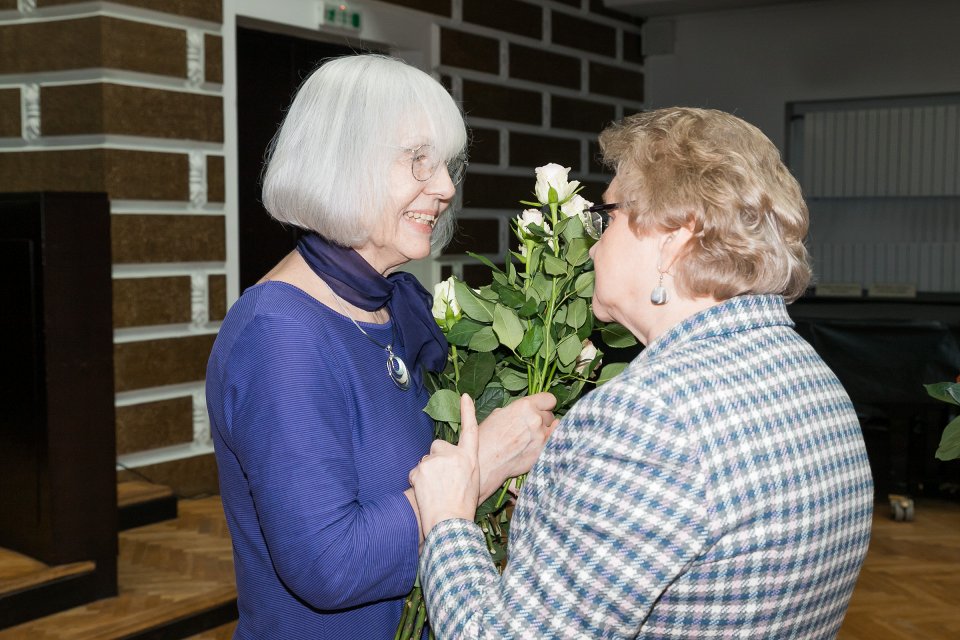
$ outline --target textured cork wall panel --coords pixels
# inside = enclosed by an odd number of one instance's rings
[[[510,77],[555,85],[573,89],[580,89],[580,62],[577,58],[549,52],[542,49],[529,47],[515,44],[510,44]]]
[[[222,22],[222,0],[112,0],[116,3],[145,9],[220,23]],[[76,4],[87,0],[37,0],[37,6],[42,7],[71,4]]]
[[[174,29],[108,17],[90,17],[77,19],[0,26],[0,73],[25,73],[103,67],[186,78],[186,32],[181,29]]]
[[[517,202],[521,199],[530,200],[536,199],[533,193],[535,179],[533,175],[528,176],[501,176],[485,174],[473,174],[468,177],[464,184],[464,206],[479,208],[498,208],[521,211],[524,206]]]
[[[488,27],[537,39],[542,38],[542,29],[543,13],[540,7],[516,0],[466,0],[463,4],[463,17],[464,21]]]
[[[222,275],[212,275],[208,277],[208,319],[211,321],[219,321],[224,319],[227,309],[227,285],[226,276]]]
[[[193,438],[193,407],[192,398],[185,397],[116,408],[116,421],[117,451],[118,455],[191,442]]]
[[[626,70],[613,66],[595,62],[590,62],[590,93],[601,94],[642,102],[644,97],[644,78],[643,73]]]
[[[107,149],[105,153],[105,182],[107,191],[113,199],[132,199],[185,201],[189,199],[189,161],[187,155],[183,154]]]
[[[0,137],[20,137],[22,133],[21,112],[21,103],[20,90],[17,88],[0,90]]]
[[[157,277],[155,278],[134,278],[114,279],[113,284],[113,323],[115,328],[169,324],[191,322],[191,285],[189,277]]]
[[[448,17],[452,15],[451,4],[451,0],[382,0],[386,3]],[[470,1],[475,2],[478,0],[471,0]]]
[[[198,381],[204,380],[206,364],[215,338],[212,334],[186,337],[151,340],[140,342],[114,344],[115,391],[119,392],[152,387]]]
[[[557,11],[552,13],[552,25],[551,36],[553,43],[612,57],[616,56],[616,29],[585,19],[581,16],[576,16]]]
[[[616,110],[613,103],[600,103],[578,99],[555,96],[551,98],[551,125],[556,128],[569,129],[597,134],[616,117]]]
[[[222,262],[226,260],[225,219],[220,216],[153,215],[114,215],[111,219],[112,260],[114,264],[135,263],[200,262]]]
[[[207,156],[206,164],[207,172],[207,200],[210,202],[219,202],[221,203],[225,201],[225,173],[224,156]]]
[[[0,10],[16,10],[18,7],[18,0],[0,0]]]
[[[503,86],[463,79],[463,100],[465,113],[471,117],[479,117],[539,125],[542,120],[541,93],[533,91],[507,88]]]
[[[221,37],[209,34],[204,34],[204,47],[205,81],[211,83],[223,83],[223,64],[222,41]]]
[[[576,173],[580,173],[580,140],[566,139],[520,133],[510,133],[510,166],[534,167],[553,162],[566,166],[573,167]]]
[[[128,471],[121,471],[117,473],[118,482],[133,480],[142,480],[145,476],[152,482],[168,486],[180,497],[195,497],[218,494],[219,490],[216,461],[213,454],[208,454],[152,465],[137,468],[135,473]]]
[[[440,50],[441,64],[448,66],[470,69],[495,74],[499,72],[499,40],[446,28],[442,28],[440,36],[441,42]]]
[[[104,191],[104,150],[98,149],[84,150],[12,152],[0,154],[0,191],[11,191],[15,192],[52,190],[65,191]]]
[[[111,134],[219,142],[223,142],[223,102],[221,97],[105,83],[79,85],[47,86],[41,88],[42,127],[44,135]]]

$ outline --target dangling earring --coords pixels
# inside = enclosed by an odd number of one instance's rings
[[[666,304],[668,300],[668,295],[667,291],[663,286],[663,279],[664,273],[658,265],[657,269],[659,276],[658,285],[653,290],[650,297],[651,303],[654,305],[660,306]]]

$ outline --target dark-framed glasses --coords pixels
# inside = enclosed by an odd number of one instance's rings
[[[418,181],[425,182],[433,177],[442,160],[437,157],[437,153],[432,145],[426,144],[409,150],[411,154],[411,168],[413,177]],[[446,166],[448,174],[454,185],[458,185],[463,179],[468,163],[465,156],[461,154],[447,161]]]
[[[621,203],[610,203],[606,204],[598,204],[583,210],[584,231],[593,239],[598,240],[607,226],[609,221],[608,211],[614,210],[622,206]]]

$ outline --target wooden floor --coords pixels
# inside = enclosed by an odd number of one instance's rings
[[[121,595],[15,627],[0,632],[0,640],[97,640],[113,640],[141,633],[163,619],[177,619],[207,607],[218,606],[235,598],[234,576],[230,544],[218,497],[181,502],[179,519],[121,532],[119,574]],[[952,640],[960,638],[960,503],[918,501],[914,523],[892,522],[886,504],[877,504],[870,549],[840,634],[839,640]],[[231,640],[235,622],[189,637],[189,640]],[[5,570],[0,555],[0,581],[29,560],[11,555],[11,568]]]
[[[955,640],[960,637],[960,503],[923,501],[917,503],[915,521],[910,523],[896,522],[890,519],[888,506],[878,504],[875,511],[871,544],[845,620],[838,638],[844,640]]]
[[[180,501],[178,519],[126,530],[120,533],[118,567],[119,597],[105,599],[0,631],[0,640],[110,640],[135,636],[167,623],[192,617],[231,603],[236,597],[231,545],[219,496],[196,500]],[[208,640],[215,640],[218,636],[202,636]]]

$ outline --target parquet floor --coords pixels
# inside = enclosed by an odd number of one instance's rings
[[[229,603],[236,597],[231,545],[219,497],[180,501],[178,519],[132,529],[120,533],[118,570],[119,596],[98,601],[0,631],[0,640],[112,640],[125,637]]]
[[[199,500],[181,501],[179,519],[121,532],[120,553],[120,596],[83,606],[0,632],[0,640],[111,640],[128,636],[162,622],[176,619],[235,599],[234,574],[229,539],[218,496]],[[891,521],[886,504],[876,505],[871,546],[838,640],[954,640],[960,637],[960,503],[926,501],[917,503],[916,520],[910,524]],[[190,637],[188,640],[231,640],[235,622]]]
[[[910,523],[896,522],[890,519],[888,506],[878,503],[875,510],[871,544],[838,640],[955,640],[960,638],[960,503],[924,501],[917,503],[915,521]]]

